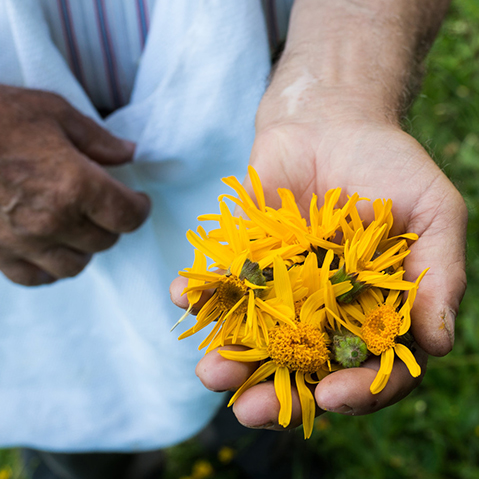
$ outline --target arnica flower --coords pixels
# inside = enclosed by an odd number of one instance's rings
[[[195,325],[180,336],[179,340],[185,338],[199,331],[216,320],[216,325],[200,345],[200,349],[205,347],[217,337],[221,337],[220,344],[224,344],[225,337],[233,330],[235,338],[238,338],[241,325],[244,321],[246,326],[245,340],[251,339],[256,342],[266,342],[268,337],[268,326],[263,314],[271,315],[278,321],[294,325],[292,318],[284,314],[281,309],[272,307],[266,302],[261,299],[262,293],[267,289],[266,282],[261,276],[256,268],[249,267],[256,264],[248,260],[247,255],[243,254],[234,259],[227,274],[198,270],[204,266],[205,261],[201,259],[193,267],[190,271],[180,272],[180,275],[190,278],[190,281],[204,281],[201,285],[193,284],[185,289],[185,294],[198,293],[208,289],[214,289],[212,296],[201,309],[197,316]],[[207,353],[217,344],[208,348]],[[245,269],[251,274],[244,273]],[[222,335],[218,336],[222,328]],[[258,285],[250,280],[255,280]],[[201,258],[201,253],[197,256]]]
[[[324,377],[339,369],[360,367],[371,354],[380,357],[380,368],[370,388],[374,395],[383,390],[391,375],[395,355],[401,359],[415,378],[422,372],[405,338],[410,336],[411,312],[418,288],[425,272],[415,282],[405,281],[404,261],[409,253],[409,242],[418,239],[412,232],[390,237],[393,223],[392,200],[373,200],[374,218],[369,225],[364,224],[358,209],[358,203],[365,199],[354,193],[339,207],[342,190],[338,188],[327,191],[320,207],[314,194],[309,205],[309,220],[303,218],[292,192],[283,188],[277,189],[282,205],[276,210],[266,205],[264,192],[258,174],[250,166],[249,173],[254,193],[251,197],[235,177],[229,177],[222,180],[236,192],[237,197],[226,194],[219,197],[220,214],[204,214],[198,219],[218,222],[218,227],[208,233],[200,226],[196,232],[188,231],[187,238],[195,248],[195,259],[192,267],[178,273],[189,279],[185,292],[190,306],[180,321],[186,318],[205,291],[210,297],[198,313],[195,324],[179,338],[187,337],[206,327],[212,328],[200,348],[207,347],[206,353],[217,347],[223,357],[230,360],[259,363],[259,367],[234,394],[230,406],[248,389],[269,378],[274,378],[274,388],[280,404],[279,423],[286,428],[292,420],[292,380],[300,398],[305,438],[312,434],[316,406],[311,388]],[[244,212],[245,217],[233,217],[225,201],[230,200]],[[230,345],[245,345],[249,350],[234,351],[221,348]]]
[[[369,351],[373,354],[380,357],[380,368],[370,388],[372,394],[376,394],[382,391],[386,385],[392,372],[395,354],[405,363],[411,375],[417,378],[421,373],[421,369],[411,351],[403,344],[397,340],[407,333],[411,325],[411,311],[416,295],[419,284],[427,271],[426,269],[419,277],[415,283],[415,287],[409,291],[407,299],[400,308],[400,291],[389,291],[386,298],[379,300],[369,296],[368,304],[365,309],[365,313],[360,312],[357,308],[353,314],[354,307],[347,308],[348,313],[354,315],[351,320],[342,321],[344,327],[364,341]],[[362,325],[357,326],[357,320]],[[363,301],[367,298],[365,294]]]
[[[270,330],[268,346],[254,348],[244,351],[219,350],[220,354],[227,359],[244,362],[265,361],[234,394],[229,403],[229,407],[240,397],[242,393],[251,387],[274,375],[274,387],[280,406],[278,421],[281,426],[286,427],[290,424],[292,412],[291,373],[294,373],[295,382],[301,404],[304,433],[304,438],[309,438],[313,428],[316,407],[314,397],[307,384],[314,384],[329,373],[328,362],[330,358],[330,353],[328,348],[329,338],[322,328],[322,322],[319,315],[313,313],[308,316],[303,316],[294,328],[287,324],[279,325]]]

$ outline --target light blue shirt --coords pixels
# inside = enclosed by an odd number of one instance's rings
[[[217,195],[228,190],[219,179],[230,174],[243,178],[254,135],[254,114],[265,88],[270,66],[265,22],[259,1],[215,0],[156,0],[147,41],[135,79],[130,102],[103,121],[52,40],[41,6],[36,0],[0,0],[0,83],[54,91],[114,133],[137,143],[135,163],[110,172],[130,187],[147,192],[154,202],[150,219],[137,231],[123,236],[111,250],[97,254],[80,276],[47,286],[26,288],[0,278],[0,447],[25,446],[57,451],[144,450],[169,446],[193,435],[211,419],[223,397],[207,391],[193,373],[201,353],[197,349],[201,336],[178,341],[177,336],[192,323],[187,321],[171,334],[170,329],[182,313],[170,303],[168,289],[178,270],[191,265],[194,250],[185,240],[185,230],[196,227],[198,214],[218,211]]]

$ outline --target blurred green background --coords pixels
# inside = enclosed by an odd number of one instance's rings
[[[308,479],[313,476],[331,479],[479,479],[479,191],[479,0],[456,0],[428,58],[426,76],[422,92],[410,112],[405,128],[423,144],[465,197],[469,210],[468,245],[468,289],[457,320],[457,332],[455,350],[444,358],[431,358],[426,376],[421,386],[402,402],[370,416],[354,417],[327,414],[319,418],[312,439],[303,442],[301,431],[286,434],[292,445],[289,449],[293,462],[292,479]],[[231,447],[207,451],[197,439],[169,451],[168,479],[199,479],[206,478],[231,479],[243,477],[232,461],[235,454],[241,454],[242,442],[231,443]],[[0,479],[23,479],[17,450],[0,450]]]

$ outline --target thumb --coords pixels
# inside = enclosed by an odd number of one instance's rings
[[[121,139],[113,135],[90,118],[82,114],[72,107],[68,115],[63,116],[61,123],[64,132],[77,149],[87,156],[92,160],[101,165],[110,166],[120,165],[128,162],[132,160],[135,148],[135,143]]]
[[[454,333],[455,319],[466,288],[465,259],[465,243],[467,219],[467,209],[463,199],[457,191],[447,194],[442,189],[444,195],[432,221],[416,243],[411,248],[411,253],[406,259],[404,265],[409,280],[414,280],[425,268],[430,268],[422,281],[417,294],[412,311],[412,332],[418,344],[428,353],[435,356],[443,356],[450,352],[454,344]],[[410,230],[415,231],[413,223]]]

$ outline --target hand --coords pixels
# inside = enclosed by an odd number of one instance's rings
[[[149,212],[149,200],[146,195],[131,190],[111,177],[102,166],[120,165],[131,160],[134,148],[132,143],[118,139],[73,108],[67,101],[52,93],[0,86],[0,269],[11,281],[28,286],[50,283],[58,279],[73,276],[82,271],[94,253],[108,248],[113,245],[121,233],[132,231],[142,224]]]
[[[257,135],[250,160],[262,180],[268,205],[279,207],[276,187],[284,187],[292,190],[304,216],[308,217],[309,203],[313,192],[321,198],[327,190],[339,186],[343,188],[341,201],[345,202],[347,196],[357,192],[365,198],[392,198],[395,225],[392,233],[413,232],[420,235],[405,262],[408,280],[414,281],[425,268],[431,267],[421,284],[413,310],[413,333],[419,346],[415,354],[424,374],[428,354],[446,355],[452,347],[454,339],[454,319],[465,288],[464,252],[467,212],[461,196],[419,144],[392,122],[364,107],[356,108],[353,101],[340,105],[347,96],[323,98],[315,105],[309,104],[294,114],[287,105],[273,103],[282,96],[271,97],[268,92],[257,116]],[[379,367],[379,361],[375,358],[366,362],[362,367],[335,372],[321,381],[314,391],[318,409],[354,415],[371,413],[400,400],[419,384],[422,378],[412,378],[403,362],[397,359],[390,379],[385,389],[375,396],[370,393],[369,388]],[[234,411],[239,421],[246,426],[284,429],[277,425],[279,406],[271,380],[247,390],[235,403]],[[207,388],[218,391],[237,389],[258,365],[228,361],[213,351],[198,363],[197,374]],[[179,297],[183,284],[177,279],[172,286],[172,299],[183,308],[185,299]],[[298,396],[293,399],[292,428],[302,422]],[[372,206],[364,201],[362,217],[372,219]],[[252,193],[248,180],[245,186]]]

